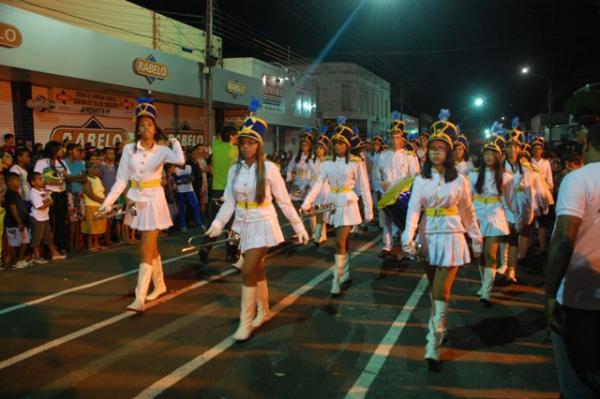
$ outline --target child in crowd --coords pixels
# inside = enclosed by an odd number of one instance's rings
[[[191,209],[197,228],[204,228],[204,222],[200,210],[200,206],[192,185],[193,179],[192,172],[192,168],[190,164],[187,164],[182,167],[177,166],[175,167],[174,176],[176,187],[176,192],[178,215],[178,223],[179,227],[183,232],[187,231],[187,223],[186,218],[188,209]]]
[[[167,164],[164,169],[166,174],[163,177],[163,185],[166,199],[172,220],[176,220],[177,213],[178,213],[175,200],[175,185],[176,187],[174,175],[175,176],[176,165],[172,164]]]
[[[5,221],[6,231],[10,253],[11,263],[14,262],[14,269],[23,269],[30,265],[25,256],[30,239],[29,232],[26,225],[27,210],[23,200],[19,192],[20,180],[20,175],[10,172],[7,174],[7,190],[4,200],[4,207],[6,211]]]
[[[31,243],[34,255],[31,263],[38,264],[44,264],[49,263],[41,255],[41,246],[42,240],[49,247],[53,261],[66,259],[66,256],[59,252],[54,244],[54,239],[50,224],[49,209],[53,202],[50,193],[45,190],[42,174],[38,172],[34,172],[28,175],[28,180],[31,187],[30,198],[32,205],[30,216],[30,220],[32,228],[32,238]]]
[[[25,202],[27,207],[29,203],[29,195],[30,187],[28,183],[28,169],[30,168],[31,160],[31,153],[27,148],[23,147],[19,147],[16,151],[16,163],[11,167],[10,172],[16,174],[20,176],[20,185],[19,190],[22,198]]]
[[[100,237],[106,232],[106,218],[96,218],[95,213],[105,198],[105,190],[99,175],[99,169],[97,163],[87,162],[87,181],[84,185],[85,217],[81,229],[83,234],[87,234],[87,242],[89,251],[95,252],[101,249],[107,249],[100,246]]]

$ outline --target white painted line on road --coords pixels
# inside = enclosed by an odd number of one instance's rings
[[[237,342],[233,338],[232,334],[218,344],[178,368],[169,374],[154,383],[139,394],[133,399],[143,399],[154,398],[205,364],[231,347]],[[310,281],[287,296],[270,310],[274,316],[293,303],[303,295],[312,289],[327,277],[331,275],[332,267],[318,275]],[[379,241],[380,235],[374,239],[366,243],[353,252],[355,254],[362,252]]]
[[[411,295],[376,349],[370,359],[363,371],[345,397],[347,399],[357,399],[365,397],[371,385],[377,376],[404,328],[412,312],[426,289],[428,284],[427,277],[423,275]]]
[[[38,354],[61,345],[68,342],[86,335],[127,318],[133,316],[137,313],[133,311],[126,311],[122,313],[92,325],[48,342],[5,360],[0,362],[0,370],[9,367]],[[184,294],[192,290],[203,286],[211,282],[222,278],[226,276],[238,272],[234,269],[229,269],[220,273],[190,285],[172,293],[163,296],[147,305],[146,309],[150,309],[160,304]]]
[[[37,299],[0,309],[0,316],[8,313],[34,305],[52,300],[53,299],[75,292],[94,287],[138,272],[139,268],[136,268],[126,272],[106,278],[60,291]],[[199,252],[196,251],[191,253],[164,260],[163,265],[188,257],[195,255]]]

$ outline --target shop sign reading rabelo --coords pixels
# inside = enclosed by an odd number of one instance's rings
[[[192,129],[190,125],[187,121],[184,121],[178,128],[174,129],[164,129],[163,133],[169,137],[173,136],[177,138],[180,142],[183,147],[193,146],[200,144],[206,144],[207,140],[207,135],[205,130],[200,130]]]
[[[128,142],[128,134],[124,129],[118,128],[108,128],[103,126],[94,116],[81,126],[77,127],[71,126],[58,126],[54,128],[50,134],[49,139],[60,142],[68,138],[72,143],[79,144],[83,146],[87,143],[91,143],[94,146],[99,148],[110,147],[114,147],[120,142]]]
[[[1,22],[0,23],[0,46],[11,48],[15,48],[19,47],[22,43],[22,36],[19,30],[15,26]]]
[[[149,83],[153,83],[157,79],[163,80],[167,79],[168,75],[168,69],[166,65],[157,62],[154,56],[151,54],[144,59],[142,58],[136,58],[133,62],[133,69],[136,74],[146,77]]]

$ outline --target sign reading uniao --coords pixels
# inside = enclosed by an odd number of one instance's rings
[[[81,126],[58,126],[53,129],[50,134],[49,140],[61,142],[67,138],[73,143],[80,144],[83,146],[87,143],[91,143],[93,146],[101,148],[106,147],[115,147],[119,142],[128,142],[128,134],[123,128],[108,128],[103,126],[101,122],[94,117],[92,117]]]
[[[0,46],[11,48],[19,47],[22,43],[22,36],[19,30],[15,26],[1,22],[0,23]]]
[[[168,78],[168,69],[166,65],[157,62],[154,56],[151,54],[144,59],[142,58],[136,58],[133,62],[133,69],[136,74],[146,77],[146,78],[151,85],[156,79],[164,80]]]

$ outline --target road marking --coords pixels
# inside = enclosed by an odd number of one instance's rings
[[[236,343],[232,334],[218,344],[173,371],[148,387],[143,391],[137,395],[134,399],[141,399],[154,398],[162,393],[188,375],[208,362],[228,349]],[[304,285],[297,289],[292,293],[287,296],[271,309],[273,317],[293,303],[304,294],[312,289],[327,277],[331,275],[332,267],[321,273]],[[352,253],[357,254],[364,251],[371,246],[375,244],[380,240],[381,236],[379,234],[376,238],[366,243]]]
[[[100,280],[63,290],[37,299],[0,309],[0,316],[11,312],[51,300],[71,293],[94,287],[138,272],[139,268],[138,268]],[[182,255],[162,261],[163,265],[174,262],[181,259],[195,255],[199,252],[196,251],[185,255]]]
[[[133,354],[171,334],[196,322],[201,321],[204,316],[207,316],[219,310],[223,304],[218,299],[208,304],[191,313],[181,317],[149,333],[137,338],[116,350],[100,357],[81,367],[38,389],[26,397],[28,399],[43,398],[47,398],[50,391],[55,396],[59,396],[64,394],[64,392],[82,381],[93,376],[102,370]]]
[[[356,399],[365,397],[371,385],[380,371],[392,348],[395,344],[403,330],[412,312],[428,286],[427,276],[423,275],[411,295],[376,349],[361,374],[346,395],[345,399]]]
[[[36,355],[63,344],[91,333],[137,314],[133,311],[126,311],[122,313],[66,335],[48,342],[5,360],[0,363],[0,370],[9,367]],[[229,269],[220,273],[190,285],[172,293],[165,295],[150,303],[147,307],[148,310],[160,304],[184,294],[194,289],[204,286],[211,282],[237,272],[235,269]]]

